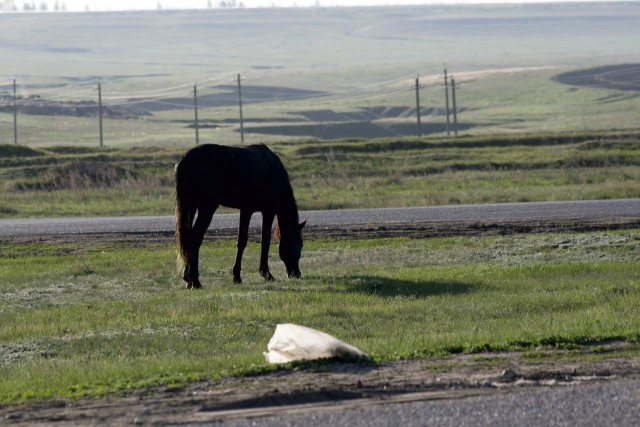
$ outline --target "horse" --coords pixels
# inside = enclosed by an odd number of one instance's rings
[[[262,212],[262,234],[259,272],[267,280],[274,280],[268,265],[268,258],[273,220],[277,218],[275,238],[279,238],[279,256],[284,263],[289,277],[300,278],[299,262],[303,245],[301,232],[307,220],[300,223],[298,209],[287,171],[278,156],[263,144],[244,147],[232,147],[213,144],[203,144],[187,151],[175,165],[175,203],[176,237],[179,264],[183,271],[183,278],[189,289],[201,288],[198,270],[199,251],[206,231],[218,206],[240,209],[236,259],[233,268],[233,281],[241,284],[241,266],[243,252],[247,244],[250,219],[254,212]]]

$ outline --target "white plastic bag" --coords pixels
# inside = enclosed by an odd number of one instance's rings
[[[268,351],[263,353],[268,363],[286,363],[301,360],[311,360],[325,358],[335,358],[351,360],[361,358],[369,359],[368,355],[357,348],[345,343],[330,335],[320,331],[310,328],[293,324],[278,324],[273,336],[270,340],[267,347]]]

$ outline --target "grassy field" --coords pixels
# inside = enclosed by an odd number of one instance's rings
[[[511,72],[491,71],[484,73],[457,73],[457,120],[460,135],[515,134],[549,132],[591,132],[603,130],[637,130],[636,112],[640,106],[640,98],[636,92],[601,88],[568,86],[552,80],[563,69],[538,69]],[[374,88],[371,92],[343,92],[316,98],[283,101],[276,98],[267,102],[247,103],[243,106],[245,142],[275,144],[283,142],[302,143],[314,140],[393,137],[404,138],[417,136],[415,105],[414,79],[401,76],[389,87]],[[186,100],[187,108],[156,112],[136,119],[103,118],[103,144],[112,148],[148,147],[184,148],[195,144],[194,115],[191,100]],[[36,148],[46,148],[64,145],[95,147],[99,146],[99,126],[97,117],[73,117],[53,114],[37,115],[19,114],[18,119],[18,144]],[[206,107],[199,108],[199,142],[240,144],[240,136],[237,106]],[[426,87],[421,90],[421,127],[423,135],[445,136],[446,122],[443,91],[440,78],[433,76],[423,80]],[[13,115],[0,112],[0,143],[13,144]],[[451,116],[451,134],[454,128]]]
[[[297,143],[273,143],[272,148],[281,155],[290,173],[300,209],[324,209],[536,201],[622,198],[640,197],[640,135],[635,132],[578,132],[574,133],[558,133],[448,138],[357,140]],[[124,148],[54,147],[38,150],[20,146],[4,145],[0,150],[0,217],[35,217],[129,215],[171,215],[173,207],[173,166],[184,149],[154,148]]]
[[[84,101],[97,102],[97,81],[101,82],[106,107],[139,107],[141,98],[157,102],[148,114],[135,119],[104,119],[105,144],[112,147],[150,146],[183,147],[194,143],[192,86],[198,82],[202,142],[239,143],[236,73],[242,74],[246,142],[269,142],[358,137],[403,137],[416,134],[414,78],[420,74],[424,134],[444,133],[443,62],[456,79],[460,130],[466,134],[519,132],[582,131],[637,128],[635,113],[639,107],[638,92],[570,86],[551,80],[554,75],[570,70],[606,65],[637,62],[636,48],[640,40],[637,24],[640,8],[636,3],[581,4],[399,7],[387,8],[323,8],[59,14],[0,14],[0,25],[5,29],[0,54],[11,59],[0,78],[0,95],[12,95],[12,80],[16,77],[19,97],[36,97],[59,102]],[[63,145],[98,145],[98,119],[57,114],[46,116],[19,115],[19,143],[36,148]],[[0,144],[13,141],[13,116],[6,110],[0,114]],[[387,112],[361,121],[352,118],[377,108]]]
[[[491,350],[549,348],[575,349],[584,344],[613,338],[637,343],[640,320],[636,313],[640,298],[639,230],[574,234],[545,234],[496,237],[314,241],[307,242],[301,264],[303,280],[285,280],[281,262],[271,259],[277,282],[265,283],[256,271],[260,249],[253,243],[245,254],[247,270],[243,285],[233,285],[229,271],[235,255],[234,241],[206,242],[202,254],[204,291],[184,291],[174,267],[175,251],[170,243],[135,247],[86,241],[84,245],[51,243],[3,244],[0,248],[0,402],[96,394],[160,384],[175,386],[194,379],[211,378],[268,369],[261,355],[277,322],[293,322],[324,330],[361,348],[378,361]]]
[[[270,85],[282,86],[283,81],[300,88],[300,81],[315,81],[314,89],[333,91],[387,80],[418,71],[441,72],[443,62],[459,70],[481,70],[495,68],[549,65],[574,67],[613,63],[635,56],[639,33],[635,25],[640,9],[630,1],[605,3],[525,5],[473,5],[358,8],[273,8],[234,10],[45,14],[0,14],[5,40],[0,52],[14,58],[3,71],[9,79],[22,76],[37,84],[49,84],[53,78],[59,84],[94,82],[98,78],[134,95],[146,88],[160,89],[212,80],[233,84],[236,72],[248,73]]]
[[[640,197],[640,135],[637,124],[638,92],[563,85],[552,78],[565,70],[637,62],[639,4],[631,3],[585,4],[289,9],[87,14],[0,14],[3,33],[0,54],[10,59],[0,77],[0,95],[11,95],[13,77],[18,81],[18,94],[63,102],[96,100],[96,82],[101,81],[106,106],[132,107],[142,98],[170,103],[136,119],[104,118],[105,147],[99,148],[97,117],[18,115],[19,146],[13,144],[13,114],[0,112],[0,218],[173,214],[173,166],[194,140],[192,90],[196,81],[201,99],[201,142],[239,144],[236,98],[216,106],[210,101],[236,83],[236,72],[243,76],[246,143],[266,142],[287,165],[300,209],[326,209]],[[506,349],[572,349],[613,339],[629,342],[636,353],[640,327],[640,230],[603,232],[424,239],[320,240],[305,242],[301,281],[287,280],[275,252],[271,264],[278,281],[266,284],[257,273],[259,247],[251,243],[245,254],[244,284],[232,286],[230,272],[235,255],[234,241],[207,242],[202,249],[202,292],[182,290],[172,243],[48,242],[0,243],[0,404],[88,395],[94,396],[152,385],[178,386],[188,381],[269,370],[261,355],[277,323],[294,322],[323,330],[363,349],[379,361]],[[458,81],[459,137],[444,137],[443,62]],[[414,78],[420,73],[424,137],[416,138]],[[324,95],[289,97],[294,91],[319,91]]]

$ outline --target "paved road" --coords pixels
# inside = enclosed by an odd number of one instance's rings
[[[640,410],[640,380],[634,379],[561,386],[554,388],[535,388],[457,399],[416,401],[418,402],[368,405],[354,408],[324,407],[319,410],[312,409],[257,418],[230,420],[215,425],[234,426],[303,426],[307,427],[342,426],[358,427],[363,426],[487,426],[495,427],[526,426],[638,426]],[[203,422],[212,422],[203,413]]]
[[[519,203],[400,208],[366,209],[354,209],[323,211],[309,211],[301,212],[301,218],[306,218],[309,225],[324,226],[422,222],[486,222],[499,223],[505,221],[528,221],[622,218],[640,218],[640,199],[623,199],[621,200]],[[0,219],[0,236],[53,235],[84,233],[126,233],[171,232],[174,228],[172,216],[148,216],[144,217],[57,218],[21,219]],[[221,214],[215,215],[210,229],[237,229],[238,214]],[[252,226],[260,225],[260,215],[253,215]]]

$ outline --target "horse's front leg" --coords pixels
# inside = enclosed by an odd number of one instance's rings
[[[268,256],[271,239],[272,230],[272,226],[275,215],[267,212],[263,212],[261,247],[261,251],[260,266],[259,270],[261,275],[267,280],[275,280],[269,270],[268,263]]]
[[[248,240],[248,231],[251,217],[254,212],[247,210],[240,210],[240,218],[238,234],[237,245],[237,254],[235,263],[233,269],[233,277],[234,283],[242,283],[241,276],[241,268],[243,252],[246,247]]]
[[[192,289],[202,288],[202,286],[199,280],[199,270],[198,266],[199,258],[199,251],[205,234],[211,222],[214,213],[218,206],[213,207],[199,208],[198,211],[198,216],[191,232],[189,260],[185,269],[184,279],[187,283],[187,288]]]

